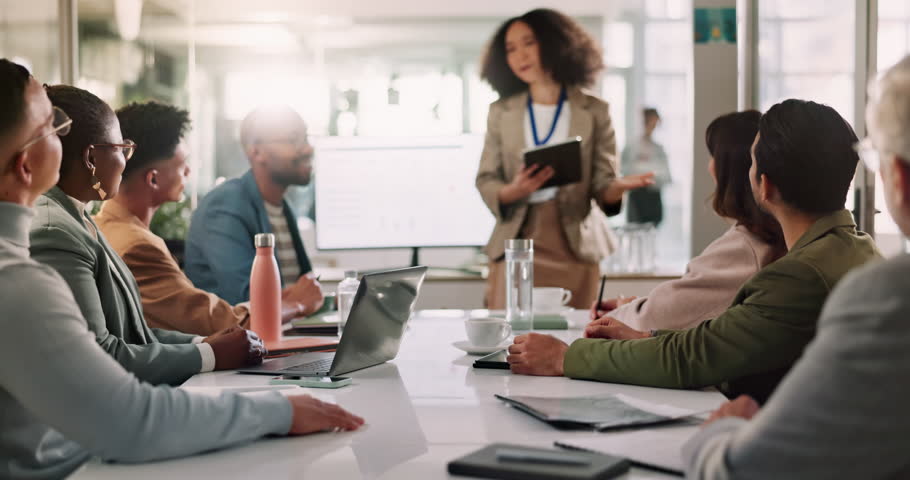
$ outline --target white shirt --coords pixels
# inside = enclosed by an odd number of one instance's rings
[[[282,284],[286,286],[294,284],[301,274],[298,259],[283,210],[283,206],[275,206],[268,203],[264,202],[273,233],[276,239],[275,252],[282,278]]]
[[[552,135],[547,142],[540,145],[535,145],[529,114],[525,110],[524,121],[525,143],[527,148],[531,149],[540,146],[562,142],[569,138],[569,127],[571,112],[569,101],[564,100],[561,112]],[[538,140],[543,140],[549,132],[552,125],[556,110],[558,105],[545,105],[534,103],[532,105],[536,124]],[[528,198],[528,203],[533,204],[541,203],[554,199],[558,191],[558,187],[550,187],[541,189],[531,194]]]

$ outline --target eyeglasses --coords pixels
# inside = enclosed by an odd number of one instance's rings
[[[871,138],[867,137],[854,145],[854,150],[856,151],[866,167],[873,172],[877,172],[880,167],[880,155],[878,150],[872,142]]]
[[[52,130],[31,140],[20,148],[19,152],[23,152],[43,139],[56,133],[60,137],[66,136],[70,132],[73,121],[63,110],[57,107],[53,107]]]
[[[257,143],[268,144],[285,144],[289,145],[293,147],[306,147],[310,145],[309,140],[305,137],[294,136],[294,137],[279,138],[262,140],[257,140]]]
[[[115,154],[119,150],[124,156],[125,160],[129,160],[132,156],[137,146],[132,140],[124,139],[123,143],[115,144],[93,144],[86,147],[90,151],[97,148],[112,148]]]

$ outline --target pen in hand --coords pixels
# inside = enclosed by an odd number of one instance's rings
[[[601,280],[598,297],[597,298],[597,302],[594,310],[598,318],[601,314],[601,307],[603,300],[604,288],[605,290],[606,275],[602,275]]]

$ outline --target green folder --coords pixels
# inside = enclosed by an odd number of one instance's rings
[[[338,321],[336,314],[335,293],[325,294],[325,300],[321,308],[311,315],[293,319],[290,323],[296,327],[303,326],[324,325],[322,324],[333,325],[337,325]]]
[[[568,321],[563,315],[557,314],[535,314],[533,317],[533,329],[538,330],[568,330]],[[505,318],[505,313],[492,313],[489,317]]]

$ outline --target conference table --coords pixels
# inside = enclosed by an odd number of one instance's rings
[[[473,312],[461,310],[415,311],[402,341],[401,350],[394,361],[348,374],[353,380],[352,385],[332,390],[306,388],[305,393],[336,403],[366,419],[367,424],[358,431],[283,438],[267,438],[246,445],[180,459],[135,465],[122,465],[91,461],[74,474],[74,479],[250,478],[287,479],[307,478],[342,479],[420,479],[463,478],[447,474],[447,462],[494,442],[552,448],[554,440],[594,435],[589,431],[559,430],[497,400],[493,394],[563,397],[601,395],[620,393],[650,402],[699,411],[717,407],[726,399],[716,391],[662,389],[557,378],[513,375],[508,370],[474,369],[471,365],[476,358],[456,349],[451,343],[465,338],[463,322]],[[224,371],[195,375],[183,386],[199,391],[267,385],[269,377]],[[568,341],[581,337],[586,312],[576,311],[569,314],[570,330],[541,331]],[[623,479],[679,478],[667,474],[634,467]]]

